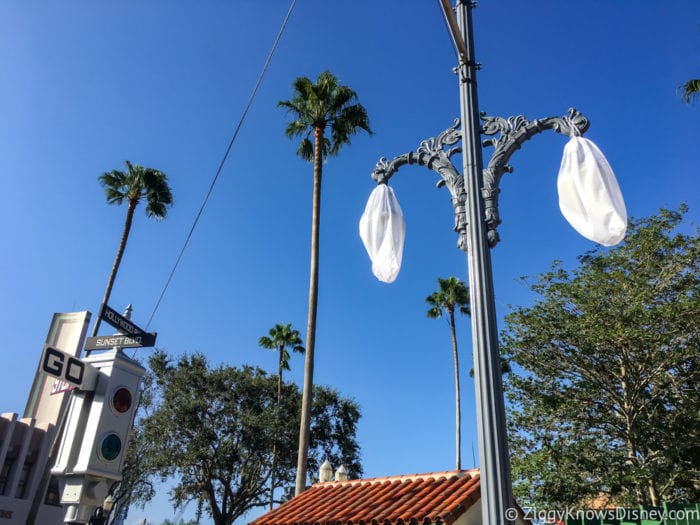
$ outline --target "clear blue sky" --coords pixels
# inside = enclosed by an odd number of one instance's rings
[[[275,104],[290,97],[293,78],[329,70],[354,89],[369,112],[375,136],[359,136],[324,168],[316,380],[355,398],[364,411],[359,430],[365,473],[369,477],[453,469],[453,372],[447,324],[426,318],[424,298],[435,289],[437,276],[466,278],[466,259],[456,246],[448,191],[436,189],[434,173],[422,167],[404,167],[391,181],[408,222],[403,271],[392,286],[376,281],[358,234],[358,221],[374,184],[369,175],[378,158],[404,154],[451,125],[459,113],[454,54],[437,1],[417,0],[300,0],[189,246],[149,329],[158,331],[158,346],[173,354],[203,352],[213,364],[253,364],[275,372],[275,354],[258,348],[257,341],[273,324],[290,322],[306,336],[312,171],[283,133],[288,118]],[[110,304],[119,311],[132,302],[135,322],[145,326],[216,170],[288,8],[289,1],[69,2],[3,2],[0,6],[0,168],[3,192],[0,221],[0,331],[4,337],[1,411],[22,412],[53,312],[97,311],[123,224],[125,207],[108,206],[96,179],[102,172],[123,167],[124,159],[167,172],[177,202],[164,223],[148,220],[139,208]],[[588,135],[603,151],[616,172],[630,216],[641,217],[686,201],[693,221],[699,219],[700,107],[683,106],[676,88],[688,79],[700,77],[700,3],[695,0],[483,1],[474,14],[481,109],[491,115],[561,116],[573,105],[592,120]],[[555,258],[574,266],[576,256],[594,246],[570,228],[557,209],[556,179],[565,138],[550,131],[531,140],[511,159],[516,171],[502,182],[500,244],[493,252],[498,315],[534,299],[516,278],[545,271]],[[471,344],[467,320],[458,326],[463,376],[463,458],[469,468],[475,444]],[[164,496],[147,511],[132,511],[131,519],[147,516],[155,523],[174,516]],[[302,382],[303,358],[294,355],[289,379]]]

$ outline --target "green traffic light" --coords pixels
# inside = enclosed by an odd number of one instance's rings
[[[104,459],[108,461],[112,461],[118,457],[121,451],[122,447],[122,443],[120,437],[114,433],[110,433],[102,439],[100,447],[100,451],[101,455]]]

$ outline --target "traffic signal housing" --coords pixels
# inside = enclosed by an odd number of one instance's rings
[[[94,391],[74,391],[57,460],[51,472],[64,478],[64,486],[60,503],[69,506],[68,513],[75,513],[76,522],[82,522],[83,516],[92,507],[101,505],[111,485],[122,478],[122,471],[127,447],[140,394],[140,382],[146,370],[137,362],[127,357],[121,350],[115,349],[103,353],[93,354],[83,359],[84,363],[91,365],[99,371]]]
[[[100,373],[87,419],[79,455],[72,470],[74,474],[83,473],[117,481],[121,479],[125,453],[139,398],[141,379],[146,371],[135,361],[130,359],[118,349],[101,354],[89,356],[83,360],[98,369]]]

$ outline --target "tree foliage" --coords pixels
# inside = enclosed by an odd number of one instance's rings
[[[179,506],[188,501],[201,501],[216,525],[229,525],[252,508],[268,503],[274,443],[276,452],[274,481],[276,487],[289,486],[294,480],[301,395],[297,387],[290,383],[283,384],[280,408],[281,418],[277,418],[277,377],[268,375],[261,369],[248,366],[240,368],[226,366],[210,367],[205,357],[199,354],[182,356],[175,362],[164,352],[158,351],[149,360],[154,379],[157,404],[152,414],[143,421],[143,436],[147,465],[144,470],[177,480],[171,494],[174,505]],[[359,477],[362,472],[359,460],[359,447],[356,440],[356,426],[360,416],[359,406],[330,388],[318,387],[312,413],[312,444],[309,454],[309,468],[316,468],[327,457],[337,465],[344,464],[353,476]]]
[[[507,318],[501,351],[515,365],[505,384],[512,410],[509,415],[512,463],[515,491],[521,502],[554,506],[576,505],[603,494],[616,503],[655,505],[663,502],[700,500],[700,252],[697,234],[678,233],[686,210],[684,205],[677,211],[663,210],[648,218],[630,222],[626,241],[614,249],[595,248],[579,258],[580,267],[568,272],[558,263],[529,285],[540,297],[532,307],[515,309]]]
[[[691,79],[686,82],[680,87],[681,97],[683,101],[687,104],[692,104],[700,98],[700,79]]]
[[[337,155],[342,147],[350,144],[350,138],[361,130],[371,134],[368,115],[365,108],[357,102],[358,98],[353,89],[340,83],[337,77],[328,71],[323,71],[314,82],[307,77],[297,77],[292,84],[293,96],[291,100],[278,102],[278,107],[283,108],[294,117],[285,130],[285,134],[290,138],[303,137],[296,154],[305,160],[313,162],[316,150],[324,158]],[[320,140],[316,143],[310,139],[320,132]],[[325,129],[330,127],[330,138],[326,137]]]

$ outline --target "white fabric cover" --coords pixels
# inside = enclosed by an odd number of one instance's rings
[[[364,212],[360,220],[359,227],[360,236],[371,260],[373,273],[381,282],[392,283],[398,275],[401,266],[405,234],[405,223],[401,209],[392,189],[386,184],[379,184],[370,195]]]
[[[627,217],[624,201],[613,171],[603,154],[594,143],[583,137],[573,135],[565,147],[557,183],[558,187],[560,210],[571,226],[583,236],[605,246],[617,245],[626,235]]]

